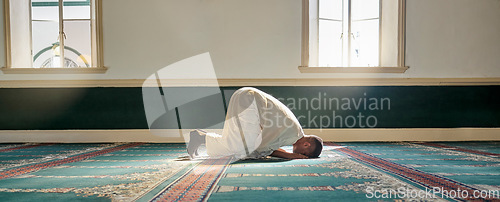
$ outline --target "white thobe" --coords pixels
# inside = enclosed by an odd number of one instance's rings
[[[206,139],[207,154],[211,156],[233,156],[238,159],[245,158],[258,158],[270,155],[274,151],[278,149],[282,146],[291,145],[304,136],[304,133],[300,124],[294,114],[281,102],[272,96],[257,89],[249,87],[245,87],[237,90],[232,96],[230,100],[222,134],[208,133]]]

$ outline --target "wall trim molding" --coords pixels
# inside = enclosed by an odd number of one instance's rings
[[[301,73],[405,73],[406,71],[409,67],[401,66],[403,67],[308,67],[300,66],[298,68]]]
[[[500,85],[500,77],[496,78],[308,78],[286,79],[217,79],[217,83],[212,79],[164,79],[160,80],[163,86],[175,87],[204,86],[215,86],[218,82],[218,86],[470,86],[493,85]],[[157,80],[131,79],[106,79],[104,80],[0,80],[0,88],[43,88],[88,87],[142,87],[143,85],[153,87],[157,87]]]
[[[355,142],[366,141],[370,142],[407,141],[500,141],[500,128],[404,128],[396,129],[383,128],[379,129],[304,129],[305,133],[318,135],[326,141],[345,142]],[[0,143],[39,142],[66,143],[84,143],[107,142],[141,142],[174,143],[183,143],[185,138],[188,141],[189,133],[192,129],[168,129],[156,131],[151,131],[147,129],[135,129],[131,130],[0,130]],[[210,132],[221,133],[221,129],[207,130]],[[180,137],[181,133],[185,137]]]
[[[106,67],[88,67],[66,68],[14,68],[2,67],[4,68],[0,68],[0,70],[2,70],[4,74],[104,74],[109,69]]]

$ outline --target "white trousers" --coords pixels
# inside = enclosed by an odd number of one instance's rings
[[[260,113],[258,103],[263,100],[254,91],[248,90],[252,88],[243,88],[236,91],[232,96],[229,103],[223,130],[221,135],[213,133],[207,133],[206,138],[206,142],[207,154],[210,156],[229,156],[233,155],[237,158],[244,158],[250,154],[258,148],[262,141],[262,129]]]

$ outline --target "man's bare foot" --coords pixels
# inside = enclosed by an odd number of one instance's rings
[[[201,144],[205,143],[205,132],[201,130],[194,130],[190,132],[190,140],[188,144],[187,151],[190,157],[193,158],[196,156],[198,156],[198,149]]]

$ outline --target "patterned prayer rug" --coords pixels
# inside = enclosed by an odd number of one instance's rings
[[[154,144],[132,143],[120,143],[118,144],[26,144],[22,145],[4,144],[0,147],[0,198],[4,201],[71,201],[75,200],[82,201],[133,201],[156,189],[161,189],[163,184],[168,183],[181,173],[199,163],[199,161],[180,161],[177,157],[185,155],[185,144]]]
[[[202,158],[191,160],[187,158],[184,144],[119,143],[113,144],[0,144],[0,201],[216,201],[335,201],[390,201],[399,200],[436,201],[498,201],[500,185],[500,142],[446,142],[434,143],[416,142],[410,143],[326,143],[322,155],[316,159],[289,160],[274,158],[235,161],[229,158],[216,159]],[[283,148],[291,151],[291,146]]]

